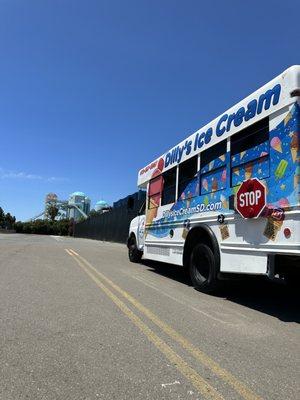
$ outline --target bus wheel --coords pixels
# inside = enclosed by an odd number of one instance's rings
[[[195,245],[191,253],[190,259],[189,270],[191,280],[194,287],[198,290],[205,293],[211,293],[215,291],[218,287],[217,273],[215,265],[215,258],[213,253],[209,246],[200,243]]]
[[[143,253],[139,250],[138,250],[135,237],[133,236],[129,239],[128,250],[129,259],[130,261],[136,263],[140,262]]]

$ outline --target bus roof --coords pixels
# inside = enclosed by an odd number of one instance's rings
[[[201,152],[263,118],[295,102],[295,96],[299,96],[300,86],[300,65],[296,65],[290,67],[278,76],[256,91],[238,103],[206,125],[195,132],[181,142],[140,170],[138,176],[138,187],[144,187],[151,178],[160,174]],[[293,93],[297,88],[297,92]]]

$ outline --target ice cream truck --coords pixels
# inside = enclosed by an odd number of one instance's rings
[[[197,131],[140,170],[138,174],[138,187],[147,191],[145,213],[132,220],[129,231],[128,246],[130,261],[137,262],[144,258],[183,266],[189,274],[193,284],[197,289],[208,293],[216,290],[222,280],[237,274],[251,274],[264,275],[270,278],[279,277],[294,283],[300,271],[300,66],[293,66]]]

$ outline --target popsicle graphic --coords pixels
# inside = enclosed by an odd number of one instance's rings
[[[245,171],[245,179],[247,180],[251,178],[253,169],[253,164],[251,163],[247,165],[246,164]]]
[[[274,137],[273,137],[270,143],[272,148],[277,151],[281,153],[282,153],[282,150],[281,141],[278,136]]]
[[[288,164],[288,162],[287,161],[282,159],[279,163],[275,171],[275,175],[276,179],[281,179],[284,175],[286,171]]]
[[[240,154],[240,160],[243,158],[246,153],[246,151],[242,151]]]
[[[234,194],[236,195],[237,192],[240,186],[241,185],[236,185],[238,186],[234,186],[233,189],[232,188]]]
[[[293,161],[294,163],[296,160],[298,155],[299,147],[300,144],[299,141],[298,133],[297,132],[293,134],[292,139],[290,145],[291,153]]]
[[[214,165],[214,160],[210,162],[209,165],[209,171],[212,170],[212,169]]]

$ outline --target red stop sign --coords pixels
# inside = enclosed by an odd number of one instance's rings
[[[243,182],[237,192],[236,197],[236,208],[243,218],[255,218],[259,216],[263,210],[266,204],[266,188],[258,179],[254,178]]]

